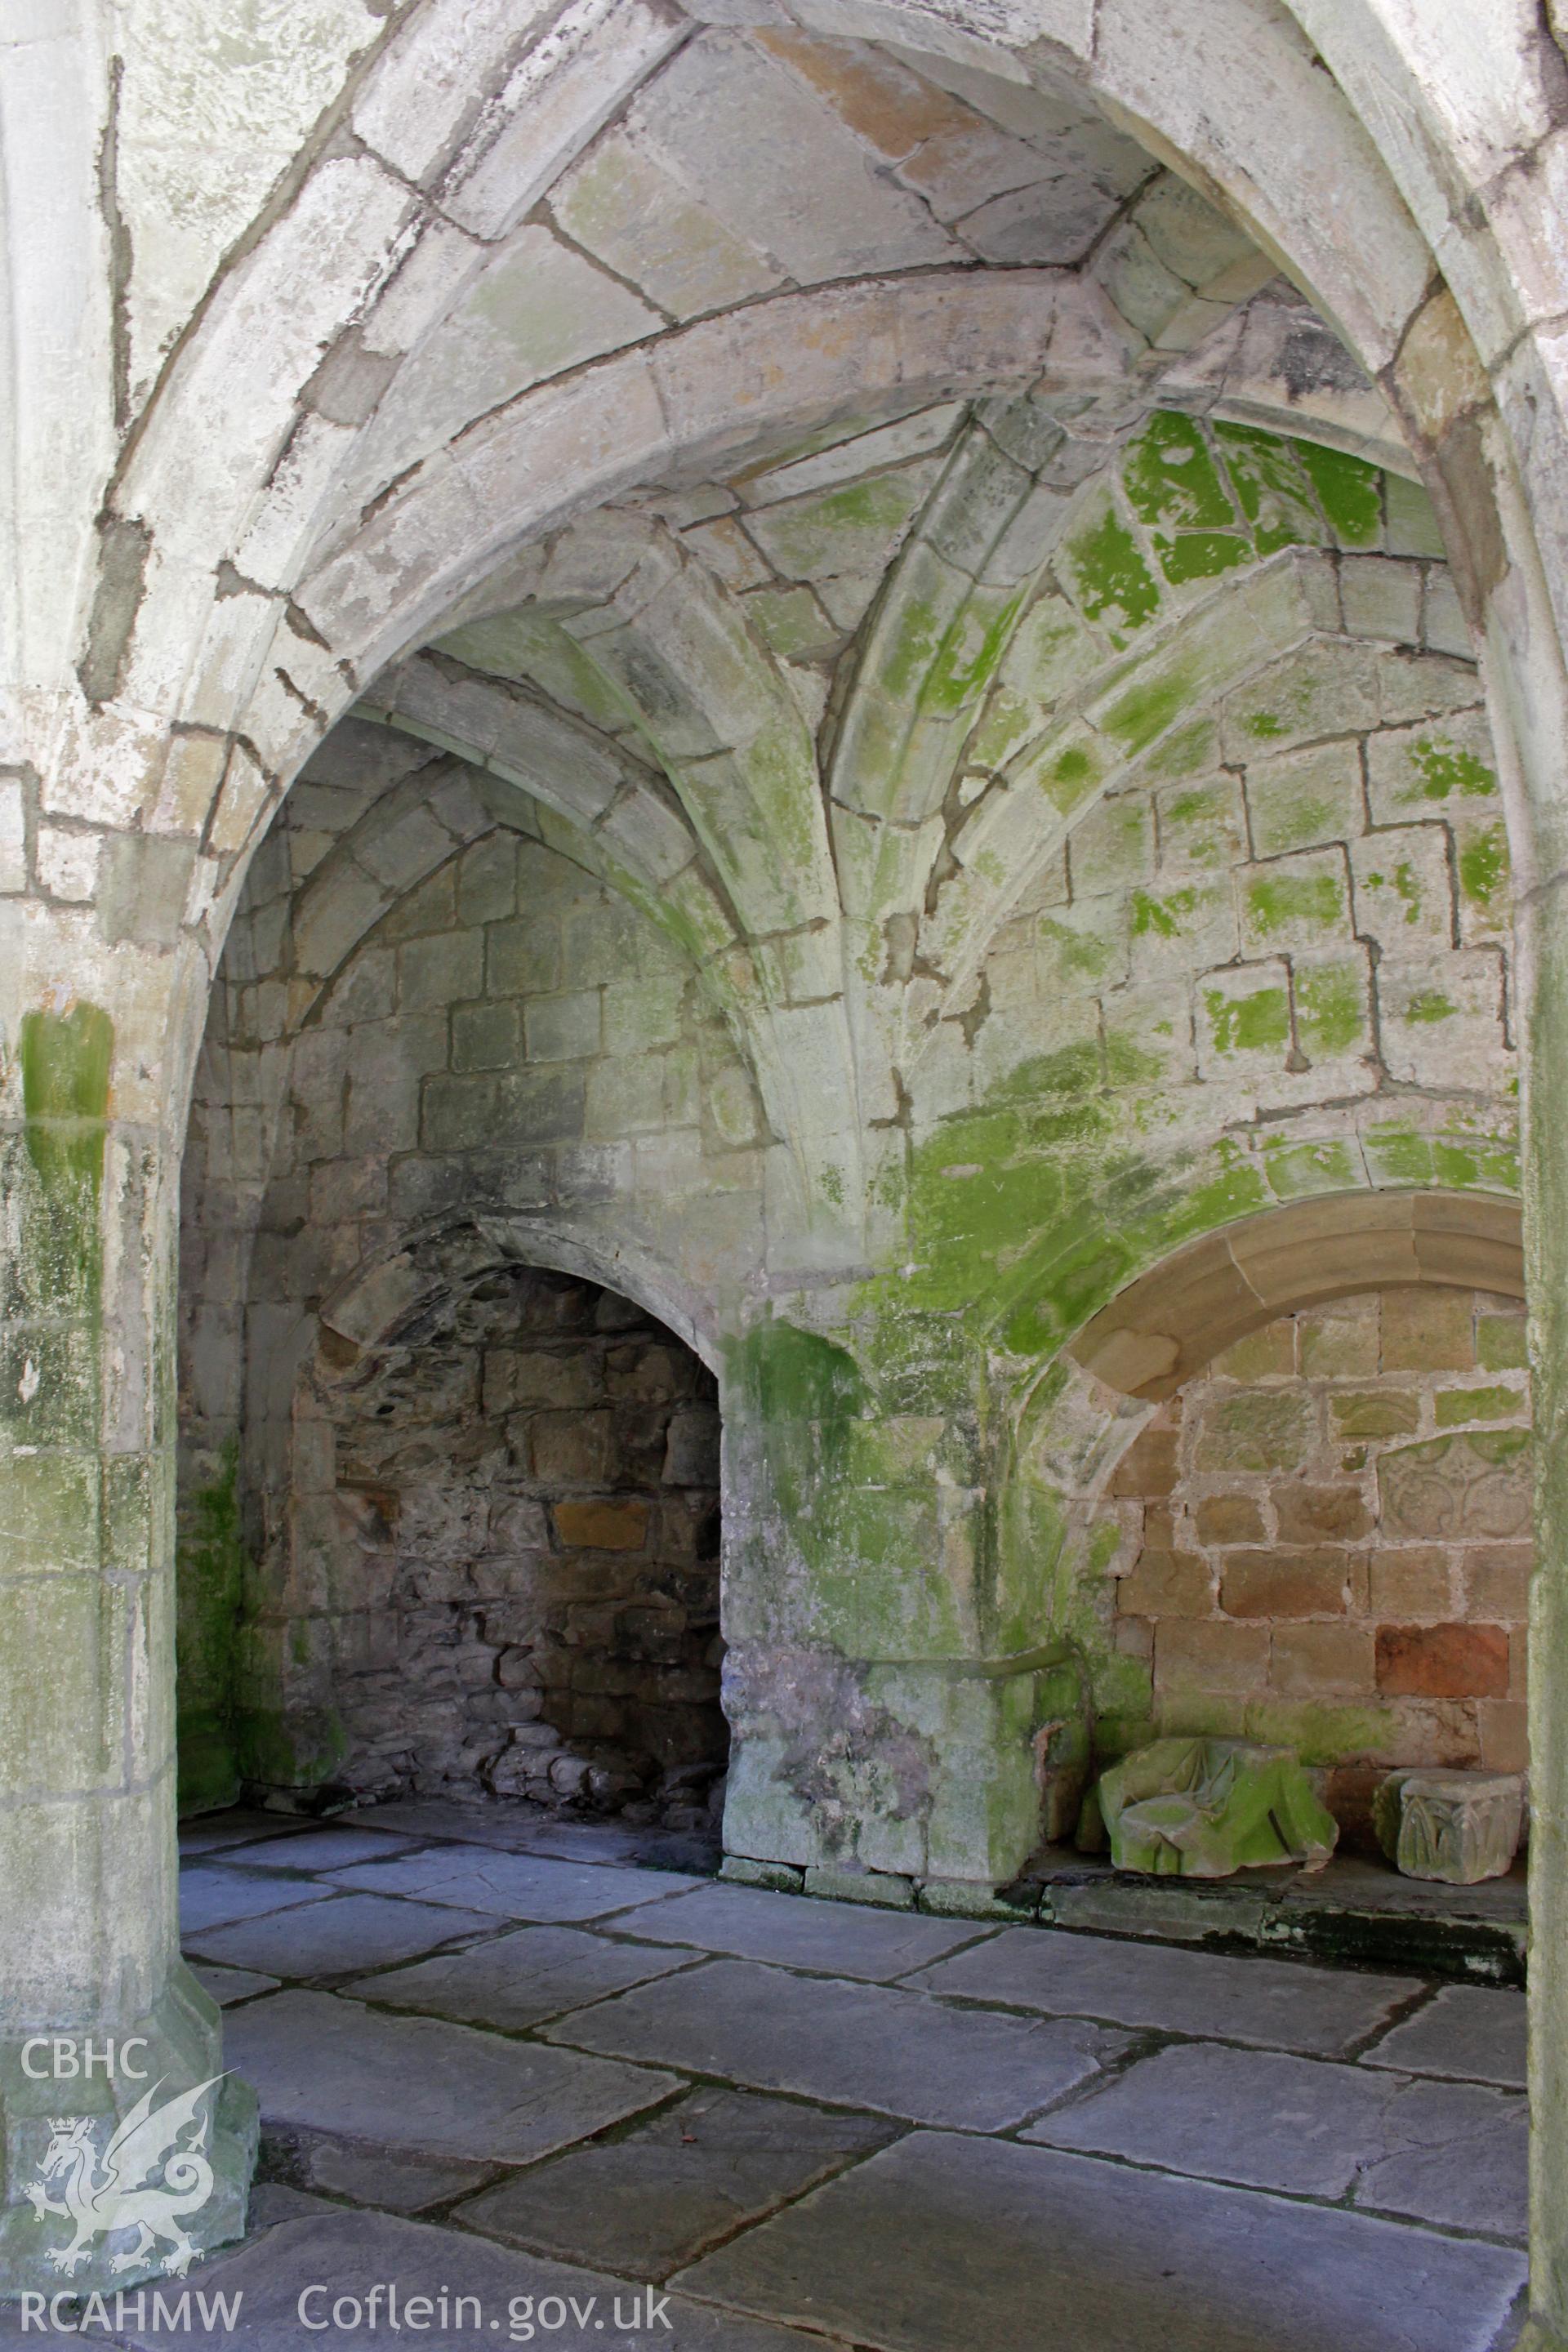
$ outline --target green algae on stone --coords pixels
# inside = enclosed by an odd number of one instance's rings
[[[1461,890],[1468,899],[1489,910],[1510,870],[1505,828],[1500,822],[1462,840],[1458,848],[1457,863]]]
[[[1216,728],[1213,718],[1200,718],[1169,733],[1146,754],[1142,770],[1152,780],[1171,780],[1192,775],[1213,763],[1216,753]]]
[[[332,1711],[304,1716],[300,1710],[244,1706],[237,1715],[237,1755],[242,1780],[270,1788],[309,1790],[331,1780],[349,1753],[347,1734]]]
[[[1161,899],[1140,888],[1131,893],[1131,931],[1134,938],[1153,934],[1164,939],[1173,939],[1180,934],[1183,918],[1191,914],[1196,906],[1196,892],[1191,886],[1178,888]]]
[[[1473,753],[1456,746],[1448,738],[1426,737],[1416,739],[1409,756],[1420,778],[1420,796],[1432,801],[1442,801],[1453,797],[1490,797],[1498,792],[1496,774]]]
[[[1501,1385],[1471,1389],[1438,1391],[1435,1401],[1436,1424],[1440,1428],[1453,1427],[1469,1422],[1515,1419],[1526,1407],[1527,1401],[1522,1391]]]
[[[1172,541],[1157,536],[1154,544],[1162,570],[1169,584],[1179,586],[1216,578],[1251,561],[1252,548],[1239,533],[1233,531],[1183,531]]]
[[[1297,968],[1294,980],[1298,1033],[1302,1047],[1311,1055],[1340,1055],[1367,1038],[1368,1020],[1364,969],[1359,959]]]
[[[234,1802],[240,1791],[236,1719],[239,1622],[247,1557],[242,1538],[237,1487],[237,1444],[226,1447],[218,1478],[181,1496],[182,1530],[176,1549],[179,1810],[184,1813],[201,1812]]]
[[[1350,1147],[1342,1141],[1323,1140],[1291,1146],[1278,1139],[1267,1139],[1265,1145],[1265,1177],[1270,1190],[1281,1202],[1328,1192],[1353,1191],[1360,1186],[1360,1172]]]
[[[18,1035],[24,1116],[23,1143],[33,1181],[22,1211],[11,1285],[15,1312],[97,1313],[100,1302],[102,1262],[101,1203],[113,1024],[107,1012],[79,1001],[64,1013],[37,1009],[23,1014]]]
[[[1247,905],[1257,929],[1266,937],[1292,927],[1328,928],[1338,922],[1344,914],[1344,889],[1340,878],[1329,873],[1306,876],[1283,875],[1260,878],[1247,885]]]
[[[1236,516],[1201,427],[1191,417],[1176,411],[1159,411],[1130,447],[1123,461],[1122,477],[1128,498],[1140,520],[1153,529],[1234,529]]]
[[[1317,443],[1297,440],[1293,445],[1300,463],[1312,486],[1331,530],[1342,545],[1352,548],[1371,547],[1380,541],[1383,522],[1381,470],[1371,464]]]
[[[1103,622],[1113,633],[1136,629],[1149,621],[1160,606],[1160,591],[1133,537],[1113,508],[1108,506],[1099,520],[1087,526],[1066,542],[1065,559],[1080,606],[1087,619]]]
[[[1289,1037],[1289,1008],[1286,990],[1277,987],[1267,987],[1244,996],[1228,996],[1216,990],[1205,991],[1205,999],[1214,1049],[1220,1054],[1273,1049],[1287,1045]]]
[[[891,547],[909,522],[927,488],[927,476],[918,468],[895,470],[756,510],[748,517],[748,528],[777,571],[787,578],[805,580],[879,570],[886,562]]]
[[[1528,1368],[1527,1326],[1522,1312],[1517,1315],[1484,1314],[1478,1317],[1476,1327],[1477,1362],[1482,1370],[1492,1371]]]
[[[1200,688],[1202,680],[1179,651],[1162,669],[1131,686],[1102,714],[1103,729],[1130,753],[1142,750],[1170,727]]]
[[[1265,557],[1290,544],[1321,543],[1324,534],[1321,521],[1312,501],[1295,443],[1255,428],[1222,422],[1214,428],[1215,439],[1245,519],[1252,528],[1258,556]]]

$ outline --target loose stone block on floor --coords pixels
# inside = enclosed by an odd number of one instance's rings
[[[546,2261],[434,2225],[353,2211],[307,2216],[281,2223],[237,2251],[202,2266],[200,2288],[241,2297],[239,2335],[214,2334],[209,2342],[243,2344],[249,2352],[308,2352],[330,2342],[424,2342],[447,2352],[492,2352],[495,2345],[527,2340],[520,2331],[532,2326],[538,2343],[592,2341],[597,2352],[822,2352],[821,2337],[705,2308],[673,2294],[650,2315],[646,2292],[636,2284]],[[121,2339],[131,2352],[186,2352],[202,2336],[191,2327],[136,2328]],[[419,2334],[393,2336],[388,2324],[385,2287],[394,2281],[405,2315],[413,2297],[427,2296],[431,2305]],[[331,2314],[340,2298],[359,2307],[358,2322],[331,2326]],[[534,2315],[551,2297],[562,2298],[560,2325],[542,2326]],[[374,2333],[363,2317],[373,2288],[384,2289]],[[300,2299],[311,2287],[322,2290],[307,2300],[302,2318]],[[457,2296],[477,2298],[477,2306],[457,2307]],[[586,2316],[578,2328],[572,2300]]]
[[[255,1916],[324,1900],[335,1890],[303,1881],[289,1882],[271,1876],[255,1878],[222,1868],[195,1868],[180,1874],[180,1913],[182,1932],[184,1936]]]
[[[989,2352],[1487,2352],[1525,2274],[1522,2255],[1386,2221],[1017,2144],[920,2131],[677,2275],[677,2284],[704,2296],[843,2334],[880,2352],[974,2352],[978,2313]]]
[[[1127,2037],[1074,2021],[1050,2023],[966,2011],[898,1988],[810,1979],[747,1961],[717,1960],[629,1992],[545,2029],[546,2039],[649,2062],[671,2064],[746,2084],[982,2132],[1016,2125],[1094,2074],[1100,2063],[1125,2049]]]
[[[458,1954],[446,1955],[385,1973],[363,1977],[342,1988],[347,1993],[381,2004],[517,2031],[690,1964],[690,1954],[684,1950],[662,1951],[594,1936],[569,1926],[527,1927]]]
[[[1368,2065],[1524,2088],[1527,2078],[1527,2021],[1525,1995],[1510,1990],[1454,1986],[1442,1988],[1428,2005],[1387,2034],[1364,2054]]]
[[[930,1990],[1034,2009],[1050,2014],[1097,2017],[1130,2026],[1253,2043],[1319,2055],[1340,2055],[1387,2021],[1398,2005],[1422,1990],[1421,1980],[1324,1969],[1300,1963],[1224,1956],[1037,1928],[1008,1928],[984,1946],[921,1971],[910,1981]]]
[[[616,1932],[843,1977],[886,1981],[941,1958],[983,1933],[972,1923],[948,1923],[913,1914],[873,1911],[864,1906],[816,1900],[760,1889],[711,1885],[616,1920]]]
[[[426,1853],[333,1873],[337,1884],[372,1893],[402,1895],[471,1906],[513,1917],[550,1921],[571,1921],[603,1916],[648,1901],[663,1894],[676,1895],[702,1883],[688,1875],[620,1867],[605,1867],[530,1854],[466,1852],[437,1847]]]
[[[464,2205],[456,2218],[489,2236],[642,2278],[660,2279],[713,2242],[888,2141],[897,2127],[869,2116],[837,2114],[793,2101],[706,2087],[609,2145],[585,2147],[529,2171]]]
[[[670,2074],[495,2037],[442,2020],[378,2015],[331,1994],[288,1990],[231,2011],[225,2034],[227,2061],[258,2093],[264,2124],[299,2125],[387,2146],[512,2163],[529,2162],[658,2103],[679,2084]]]
[[[1356,2203],[1444,2224],[1520,2237],[1525,2226],[1524,2103],[1503,2092],[1378,2076],[1353,2066],[1195,2042],[1164,2049],[1027,2130],[1026,2138],[1251,2187],[1338,2199],[1358,2183]]]
[[[500,1927],[499,1916],[437,1905],[368,1895],[337,1895],[333,1900],[196,1932],[190,1943],[205,1957],[290,1979],[338,1976],[356,1969],[410,1958],[439,1946]]]

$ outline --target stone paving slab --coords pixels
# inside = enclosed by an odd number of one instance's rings
[[[1128,2037],[1074,2021],[1046,2021],[965,2011],[900,1988],[802,1978],[757,1963],[720,1959],[641,1987],[543,2029],[546,2039],[646,2062],[674,2065],[749,2085],[974,2131],[1005,2130],[1032,2116],[1125,2049]]]
[[[556,1817],[523,1799],[506,1805],[478,1803],[472,1805],[435,1798],[401,1800],[356,1811],[349,1819],[356,1829],[371,1832],[389,1832],[417,1838],[454,1841],[468,1845],[514,1851],[528,1850],[537,1832],[560,1825]],[[610,1834],[600,1848],[612,1859],[620,1858],[614,1848],[632,1836],[617,1824],[606,1824]]]
[[[609,2145],[592,2145],[531,2169],[461,2206],[455,2218],[486,2234],[578,2263],[658,2280],[736,2230],[887,2143],[898,2126],[874,2117],[839,2113],[758,2095],[705,2087]]]
[[[496,2167],[489,2164],[413,2155],[327,2135],[270,2128],[265,2136],[263,2156],[269,2174],[283,2174],[290,2184],[400,2213],[412,2212],[477,2190],[495,2179]]]
[[[1319,1873],[1299,1873],[1282,1895],[1283,1907],[1343,1908],[1522,1924],[1528,1917],[1528,1886],[1522,1864],[1500,1877],[1465,1885],[1410,1878],[1385,1864],[1353,1855],[1337,1855]]]
[[[877,1912],[859,1905],[805,1898],[789,1894],[713,1884],[616,1920],[616,1933],[850,1978],[885,1982],[942,1958],[984,1932],[972,1922],[950,1922],[905,1912]]]
[[[331,2200],[286,2183],[260,2182],[252,2187],[247,2214],[247,2240],[289,2221],[317,2212],[333,2213],[342,2210]]]
[[[301,1881],[291,1882],[272,1876],[255,1877],[218,1866],[199,1866],[181,1871],[179,1894],[182,1933],[185,1936],[255,1916],[327,1899],[335,1889]]]
[[[1047,2014],[1089,2016],[1130,2026],[1250,2043],[1312,2054],[1339,2056],[1385,2021],[1397,2005],[1423,1990],[1421,1979],[1330,1970],[1302,1963],[1225,1956],[1042,1928],[1005,1928],[985,1944],[920,1972],[909,1981],[934,1992],[1037,2010]]]
[[[1473,2086],[1425,2081],[1412,2085],[1400,2101],[1402,2128],[1429,2132],[1431,2145],[1405,2149],[1367,2168],[1354,2195],[1359,2207],[1402,2214],[1451,2229],[1480,2231],[1524,2242],[1528,2231],[1529,2122],[1527,2103],[1516,2095]]]
[[[1525,2274],[1521,2254],[1439,2236],[1418,2228],[1021,2144],[916,2132],[676,2276],[680,2288],[804,2326],[835,2329],[879,2352],[1487,2352]]]
[[[534,2326],[534,2344],[578,2352],[590,2344],[599,2352],[825,2352],[825,2338],[698,2305],[672,2294],[651,2316],[641,2284],[583,2271],[434,2225],[364,2212],[307,2215],[283,2223],[191,2274],[190,2288],[241,2297],[237,2328],[142,2327],[116,2339],[134,2352],[319,2352],[321,2345],[430,2346],[443,2352],[488,2352],[524,2338],[521,2327]],[[377,2326],[330,2323],[334,2299],[353,2297],[363,2314],[372,2287],[395,2282],[405,2315],[408,2299],[424,2294],[434,2305],[423,2330],[391,2332],[384,2294]],[[459,2317],[454,2303],[458,2295],[479,2298],[478,2316],[466,2307]],[[617,2326],[616,2308],[629,2321],[637,2295],[638,2322]],[[313,2285],[326,2291],[307,2300],[301,2318],[300,2297]],[[438,2297],[446,2292],[449,2319],[443,2325]],[[37,2345],[50,2340],[35,2333],[16,2339]],[[579,2326],[570,2299],[584,2309]],[[559,2322],[551,2296],[562,2301]]]
[[[1131,2160],[1237,2185],[1338,2199],[1362,2180],[1356,2201],[1436,2223],[1521,2237],[1525,2226],[1524,2151],[1527,2131],[1523,2102],[1505,2092],[1371,2074],[1356,2066],[1215,2044],[1192,2043],[1163,2049],[1024,2133],[1028,2140]]]
[[[444,2021],[374,2013],[335,1995],[300,1990],[275,1994],[231,2011],[226,2025],[225,2058],[258,2093],[264,2124],[295,2125],[386,2146],[481,2160],[525,2163],[640,2113],[680,2085],[670,2074],[494,2036]]]
[[[503,1923],[499,1916],[438,1905],[363,1895],[335,1895],[331,1900],[194,1933],[186,1941],[204,1957],[247,1969],[265,1970],[283,1979],[313,1979],[409,1959],[462,1937],[497,1929]]]
[[[330,1826],[252,1846],[243,1845],[226,1853],[226,1862],[254,1868],[310,1872],[348,1866],[373,1859],[384,1859],[412,1849],[417,1841],[387,1833]]]
[[[1395,2067],[1408,2072],[1486,2082],[1522,2089],[1527,2082],[1527,2003],[1524,1994],[1511,1990],[1446,1986],[1415,2015],[1389,2032],[1366,2053],[1363,2063],[1373,2067]]]
[[[443,1840],[479,1847],[542,1854],[603,1864],[621,1864],[712,1876],[722,1858],[716,1836],[665,1830],[655,1824],[637,1826],[616,1821],[575,1820],[521,1798],[469,1805],[446,1799],[403,1800],[359,1811],[350,1818],[367,1832],[392,1832],[424,1840]]]
[[[1065,2109],[1028,2128],[1024,2137],[1058,2147],[1111,2156],[1249,2187],[1337,2198],[1348,2190],[1368,2157],[1388,2153],[1383,2126],[1393,2085],[1351,2066],[1217,2044],[1190,2043],[1162,2049]]]
[[[221,2008],[263,1992],[277,1990],[279,1979],[253,1970],[216,1964],[194,1964],[192,1972]]]
[[[529,1926],[458,1954],[447,1954],[382,1974],[366,1975],[342,1989],[353,1996],[386,2005],[512,2031],[521,2030],[689,1964],[690,1953],[624,1943],[564,1925]]]
[[[463,1852],[447,1847],[332,1873],[336,1885],[373,1893],[404,1895],[468,1906],[513,1917],[547,1921],[571,1921],[598,1917],[702,1884],[691,1875],[575,1863],[550,1857],[499,1852]]]

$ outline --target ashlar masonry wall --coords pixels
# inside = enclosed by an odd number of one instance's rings
[[[513,824],[497,826],[456,761],[439,761],[408,809],[395,795],[427,748],[358,727],[295,789],[247,900],[209,1023],[187,1157],[184,1222],[181,1701],[184,1802],[224,1802],[242,1783],[303,1788],[339,1779],[368,1790],[453,1784],[637,1798],[679,1772],[697,1802],[724,1761],[718,1690],[717,1419],[713,1376],[674,1333],[616,1289],[497,1262],[594,1263],[675,1307],[742,1278],[755,1255],[763,1119],[750,1076],[680,951],[562,845],[548,846],[520,793]],[[416,1314],[356,1358],[318,1318],[345,1286],[478,1216],[508,1221],[508,1247],[479,1250],[489,1287],[437,1281]]]
[[[1531,1564],[1530,1402],[1522,1309],[1516,1300],[1429,1286],[1365,1294],[1277,1320],[1228,1349],[1184,1385],[1131,1445],[1109,1489],[1135,1538],[1115,1584],[1115,1643],[1152,1672],[1154,1724],[1161,1732],[1206,1731],[1287,1742],[1326,1772],[1326,1801],[1352,1835],[1366,1835],[1368,1801],[1384,1770],[1397,1763],[1524,1770],[1527,1589]]]

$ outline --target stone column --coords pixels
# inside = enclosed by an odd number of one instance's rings
[[[5,2186],[0,2215],[0,2294],[130,2285],[240,2233],[257,2136],[254,2095],[223,2073],[217,2010],[178,1958],[174,1732],[174,1252],[184,1083],[174,955],[146,956],[126,943],[106,955],[41,906],[7,929],[0,1118],[5,1224],[0,1391],[0,2107]],[[115,2196],[152,2185],[147,2227],[113,2225]],[[149,2126],[111,2154],[115,2127],[143,2107]],[[51,976],[96,971],[98,1002]],[[209,2084],[183,2118],[167,2103]],[[199,964],[188,985],[199,1014]]]
[[[1568,1147],[1564,1139],[1564,1097],[1568,1095],[1568,938],[1564,938],[1560,891],[1519,909],[1524,1002],[1530,1006],[1526,1178],[1527,1276],[1531,1329],[1532,1407],[1536,1453],[1536,1567],[1531,1580],[1530,1671],[1530,1854],[1531,2312],[1520,2352],[1568,2352]]]
[[[868,1874],[884,1882],[880,1900],[908,1895],[899,1881],[942,1882],[953,1894],[1010,1880],[1039,1841],[1043,1815],[1036,1736],[1078,1713],[1078,1676],[1068,1645],[1055,1639],[1041,1596],[1003,1591],[994,1538],[994,1478],[979,1423],[984,1365],[955,1339],[930,1412],[889,1411],[847,1342],[778,1315],[759,1321],[733,1349],[723,1396],[725,1706],[733,1734],[724,1824],[729,1875],[756,1875],[750,1864],[804,1873],[819,1891],[850,1893]]]

